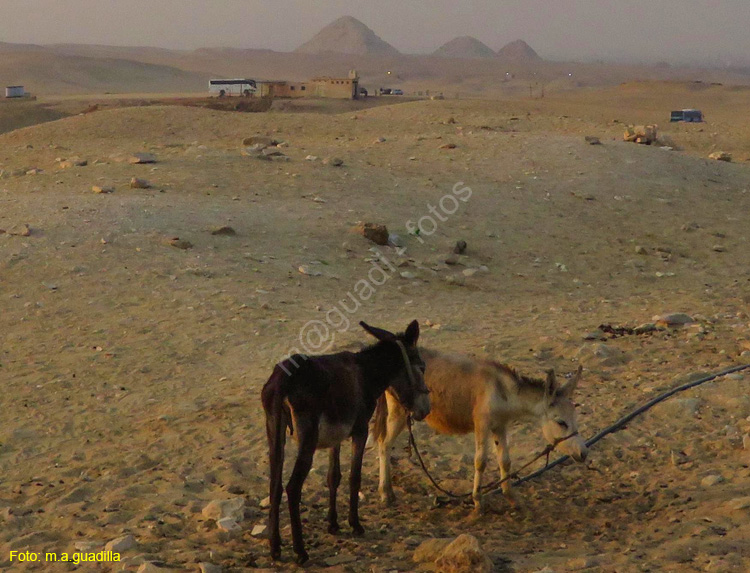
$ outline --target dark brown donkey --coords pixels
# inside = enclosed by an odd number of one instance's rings
[[[330,448],[328,480],[330,503],[328,517],[330,533],[337,533],[339,529],[336,507],[336,492],[341,480],[340,461],[340,442],[351,436],[353,447],[351,460],[349,522],[356,536],[365,532],[359,521],[358,506],[362,460],[368,433],[368,425],[378,399],[388,387],[417,420],[424,419],[429,413],[428,391],[423,378],[425,366],[417,349],[420,325],[414,320],[403,334],[397,335],[361,322],[361,327],[380,341],[356,353],[346,352],[310,357],[296,355],[277,365],[262,391],[262,401],[266,416],[266,424],[270,455],[270,551],[274,560],[280,557],[279,511],[282,495],[282,477],[287,426],[298,443],[298,454],[290,479],[286,487],[296,562],[300,565],[309,559],[304,544],[300,514],[301,489],[312,465],[314,452],[318,449]]]

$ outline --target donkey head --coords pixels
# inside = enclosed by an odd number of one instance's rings
[[[417,348],[417,343],[419,336],[419,323],[415,320],[409,324],[404,333],[397,335],[383,329],[373,327],[363,322],[359,322],[363,328],[382,343],[392,345],[395,351],[393,355],[400,365],[395,376],[389,382],[389,387],[392,388],[401,404],[410,411],[414,419],[419,421],[425,418],[430,412],[429,392],[424,380],[425,364],[420,355]]]
[[[562,386],[558,386],[554,370],[548,371],[545,383],[545,398],[546,406],[542,420],[542,430],[546,440],[550,444],[560,443],[557,447],[561,452],[570,456],[578,462],[584,462],[588,453],[588,448],[583,439],[578,433],[578,428],[575,407],[571,398],[581,376],[582,369],[580,365],[575,375]]]

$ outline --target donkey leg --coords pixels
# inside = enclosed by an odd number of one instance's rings
[[[390,453],[392,444],[404,429],[406,425],[406,411],[397,403],[388,396],[388,408],[387,431],[385,436],[379,438],[379,462],[380,472],[379,491],[381,502],[387,505],[392,505],[396,500],[392,485]]]
[[[352,528],[355,535],[360,536],[364,534],[364,529],[360,523],[358,511],[359,494],[361,483],[361,473],[363,457],[367,438],[367,432],[365,428],[364,433],[352,435],[352,453],[350,475],[350,493],[349,524]]]
[[[282,417],[279,423],[283,429],[280,435],[276,436],[275,419],[267,417],[267,434],[269,447],[270,469],[270,481],[269,542],[271,555],[274,560],[279,559],[281,552],[281,541],[279,529],[279,517],[282,494],[282,477],[284,458],[284,449],[286,438],[286,420],[282,413]]]
[[[501,485],[503,493],[508,499],[511,504],[515,506],[518,502],[512,490],[510,480],[508,478],[511,468],[511,462],[507,440],[507,435],[504,429],[494,433],[498,464],[500,469],[501,480],[504,480]]]
[[[338,523],[337,504],[337,490],[341,481],[340,458],[340,444],[330,449],[329,460],[328,482],[329,492],[329,507],[328,518],[329,524],[328,533],[333,534],[339,533],[340,528]]]
[[[300,507],[302,487],[311,467],[318,437],[318,421],[314,419],[301,420],[302,416],[298,416],[296,427],[299,445],[297,458],[289,481],[286,488],[288,500],[294,551],[297,556],[295,560],[300,565],[306,562],[309,558],[308,554],[305,550],[300,513]]]
[[[475,425],[475,457],[474,464],[475,468],[474,481],[472,496],[474,503],[476,512],[480,513],[482,510],[482,498],[480,489],[481,487],[482,476],[487,464],[487,452],[490,446],[490,434],[485,425]]]

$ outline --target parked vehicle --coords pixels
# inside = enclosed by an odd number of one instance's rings
[[[379,92],[381,96],[382,95],[392,95],[392,89],[390,88],[380,88]]]
[[[395,89],[392,91],[392,95],[404,95],[404,92],[400,89]]]
[[[695,109],[684,109],[677,111],[672,111],[671,113],[670,122],[704,122],[702,111]]]
[[[359,96],[362,97],[367,97],[368,95],[368,91],[366,88],[360,87],[359,90]]]
[[[217,94],[221,97],[229,95],[242,95],[248,97],[256,93],[257,85],[255,81],[251,79],[213,79],[209,81],[209,92]]]

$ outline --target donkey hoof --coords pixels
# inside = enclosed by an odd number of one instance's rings
[[[333,523],[328,525],[328,533],[332,535],[337,535],[340,531],[340,527],[337,523]]]
[[[395,505],[396,501],[396,497],[394,493],[390,492],[386,494],[381,494],[381,503],[386,506],[389,507]]]
[[[302,565],[306,563],[309,559],[309,554],[305,551],[302,552],[297,554],[295,558],[295,563],[298,565]]]
[[[354,536],[360,537],[364,535],[365,531],[361,524],[353,524],[352,527]]]
[[[277,561],[280,560],[281,556],[281,552],[280,548],[272,548],[270,554],[273,561]]]

